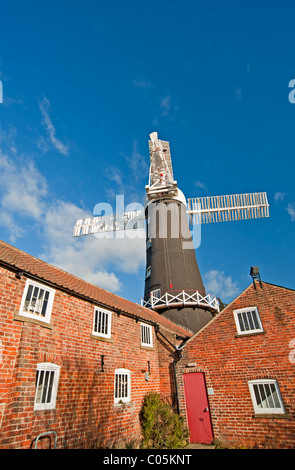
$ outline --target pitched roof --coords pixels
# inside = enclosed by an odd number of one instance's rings
[[[81,279],[61,269],[47,263],[24,252],[0,240],[0,265],[5,266],[9,268],[37,278],[41,281],[43,281],[77,296],[82,297],[86,300],[99,304],[129,315],[138,317],[141,319],[157,323],[158,325],[168,329],[181,336],[187,337],[192,335],[188,331],[160,315],[156,312],[134,303],[108,291]]]

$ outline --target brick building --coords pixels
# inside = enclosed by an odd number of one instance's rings
[[[40,433],[54,431],[57,436],[57,448],[88,448],[100,446],[110,447],[137,440],[140,436],[139,413],[144,395],[151,390],[161,393],[165,398],[172,400],[175,395],[175,379],[174,375],[175,347],[190,335],[187,331],[154,312],[108,292],[31,256],[5,243],[0,241],[0,439],[0,448],[29,448],[34,446]],[[45,437],[43,443],[49,447]],[[41,438],[37,444],[42,446]]]
[[[177,366],[177,375],[180,410],[187,418],[191,434],[192,442],[210,442],[214,439],[227,446],[244,447],[295,448],[295,291],[265,282],[255,281],[247,288],[218,315],[201,330],[189,339],[182,351],[182,357]]]
[[[191,433],[191,441],[211,443],[213,439],[227,446],[295,448],[295,291],[264,282],[255,281],[208,324],[194,335],[157,313],[119,297],[50,265],[0,241],[0,448],[32,448],[41,433],[55,431],[57,448],[120,447],[140,439],[139,413],[143,398],[148,391],[155,390],[171,403],[176,399],[180,413],[186,417]],[[38,447],[48,447],[48,436],[37,443]],[[177,373],[177,387],[175,387],[175,369]]]

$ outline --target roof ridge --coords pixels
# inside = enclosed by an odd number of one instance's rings
[[[4,244],[10,248],[14,250],[19,252],[24,255],[34,259],[39,263],[43,263],[48,266],[54,268],[52,269],[58,270],[67,275],[74,277],[78,280],[87,283],[91,286],[94,286],[107,292],[108,292],[113,295],[117,295],[92,283],[91,282],[81,278],[78,276],[48,262],[43,259],[37,257],[18,248],[5,242],[2,240],[0,240],[0,244]]]

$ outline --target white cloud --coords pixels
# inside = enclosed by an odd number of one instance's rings
[[[134,140],[132,146],[132,151],[128,154],[120,152],[120,156],[124,158],[126,162],[126,171],[124,175],[118,167],[112,166],[106,168],[105,173],[106,178],[112,183],[111,187],[106,188],[106,193],[110,199],[115,199],[116,195],[124,195],[126,205],[127,204],[134,203],[138,203],[142,204],[145,195],[144,186],[148,182],[149,166],[149,162],[146,157],[141,154],[138,149],[138,145],[136,140]]]
[[[117,292],[122,288],[122,284],[116,275],[110,270],[118,268],[121,272],[130,273],[136,273],[139,268],[143,265],[145,258],[145,241],[143,238],[134,240],[106,238],[97,238],[94,236],[87,236],[75,238],[72,235],[73,231],[73,227],[77,219],[89,216],[86,212],[69,202],[58,201],[55,205],[48,207],[44,223],[44,251],[42,255],[42,259],[66,271],[76,275],[81,278],[113,292]]]
[[[291,221],[295,221],[295,203],[289,203],[286,210],[287,210],[288,214],[290,215]]]
[[[138,150],[138,145],[137,140],[134,140],[132,147],[132,150],[131,155],[128,155],[122,154],[125,158],[131,170],[133,179],[137,182],[138,182],[144,178],[148,178],[149,164],[149,160],[148,162],[146,156],[141,155],[139,151]]]
[[[50,141],[58,152],[64,155],[68,155],[69,151],[69,149],[67,145],[66,145],[60,140],[56,137],[56,130],[50,118],[49,113],[50,104],[49,100],[45,97],[43,97],[39,102],[39,106],[43,119],[44,124],[49,136]]]
[[[236,101],[240,101],[242,98],[242,92],[241,88],[239,88],[235,87],[234,90],[234,94]]]
[[[160,101],[160,116],[170,118],[168,119],[173,120],[175,117],[176,113],[179,109],[177,104],[175,104],[175,99],[169,94],[165,95]],[[154,122],[156,126],[157,124],[157,117]]]
[[[204,189],[206,191],[208,191],[206,185],[200,181],[195,181],[197,182],[194,182],[195,187],[197,188]]]
[[[51,194],[45,177],[40,173],[33,160],[25,156],[19,157],[16,149],[13,153],[10,149],[8,153],[0,152],[0,208],[1,212],[0,225],[9,231],[10,243],[15,243],[18,238],[31,233],[37,243],[41,240],[40,254],[36,253],[36,256],[62,269],[110,291],[117,292],[122,288],[122,283],[115,272],[117,268],[124,273],[136,273],[139,268],[144,266],[145,258],[145,238],[131,240],[126,238],[122,239],[111,239],[103,238],[99,239],[94,236],[89,236],[73,238],[73,228],[77,219],[92,216],[88,213],[71,202],[58,200]],[[17,149],[11,141],[7,147]]]
[[[210,270],[205,273],[204,277],[206,292],[210,293],[210,294],[220,298],[224,301],[224,300],[228,301],[235,297],[239,292],[239,288],[236,282],[232,280],[231,276],[226,276],[223,271],[215,270]]]
[[[23,218],[27,217],[31,219],[40,220],[44,209],[44,199],[47,195],[47,184],[45,178],[40,174],[33,161],[27,158],[24,162],[22,158],[12,159],[0,150],[0,178],[1,192],[0,201],[2,212],[2,216],[6,213],[6,219],[9,220],[8,214],[18,213]]]
[[[279,191],[275,193],[274,198],[275,201],[284,200],[284,199],[286,195],[287,194]]]
[[[171,97],[172,96],[168,95],[161,99],[160,106],[162,113],[163,116],[168,116],[170,113],[172,108]]]
[[[133,80],[133,84],[135,88],[148,89],[152,87],[152,82],[148,79],[140,78],[136,78],[138,79]]]

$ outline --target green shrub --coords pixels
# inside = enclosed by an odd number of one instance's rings
[[[142,443],[142,448],[167,449],[183,448],[188,442],[189,433],[185,427],[183,417],[173,412],[169,405],[162,402],[160,395],[154,392],[149,392],[144,399],[140,417],[143,438]]]

